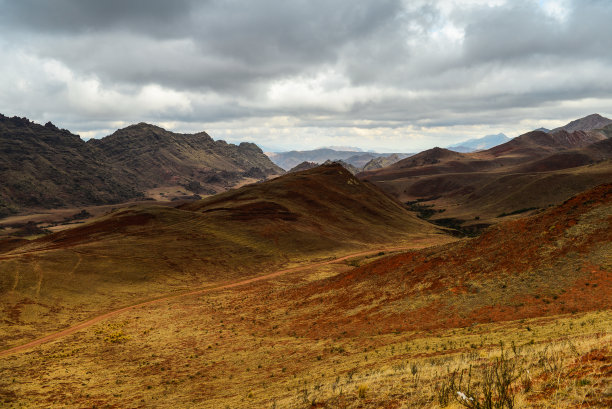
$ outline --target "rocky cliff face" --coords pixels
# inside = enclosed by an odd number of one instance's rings
[[[48,123],[44,126],[32,122],[25,118],[0,116],[0,180],[4,181],[0,187],[0,217],[28,209],[53,208],[125,202],[131,199],[142,197],[145,190],[156,187],[181,185],[195,193],[213,193],[225,190],[244,180],[265,180],[269,175],[285,173],[282,169],[273,164],[257,145],[251,143],[229,144],[223,141],[214,141],[207,133],[185,134],[172,133],[156,126],[143,123],[126,127],[102,139],[85,142],[78,136]]]
[[[188,186],[199,184],[204,191],[215,192],[224,190],[247,178],[263,180],[271,175],[285,173],[282,169],[272,163],[259,147],[253,143],[229,144],[221,140],[215,141],[205,132],[193,134],[178,134],[150,124],[140,123],[119,130],[109,136],[99,140],[89,140],[88,144],[101,152],[114,167],[126,167],[129,172],[133,173],[138,185],[142,190],[167,185],[181,185]]]
[[[79,137],[66,130],[59,129],[50,122],[43,126],[32,122],[25,118],[10,118],[0,115],[0,201],[0,216],[5,216],[25,208],[50,208],[93,204],[114,203],[128,200],[143,195],[134,186],[131,179],[124,172],[108,167],[104,160]]]

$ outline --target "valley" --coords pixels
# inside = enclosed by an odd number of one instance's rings
[[[435,148],[355,176],[340,163],[312,164],[280,176],[247,177],[246,173],[234,187],[203,198],[185,197],[167,201],[170,191],[185,196],[184,183],[154,187],[143,182],[146,172],[161,178],[155,165],[138,175],[150,198],[136,197],[127,202],[46,209],[34,208],[3,219],[4,234],[0,241],[0,405],[7,408],[36,407],[318,408],[485,407],[487,398],[504,408],[609,407],[612,403],[612,303],[612,169],[607,128],[584,130],[534,131],[487,150],[465,153]],[[172,142],[155,158],[164,158],[177,176],[183,167],[199,168],[198,157],[170,166],[182,137],[144,123],[115,134],[121,145],[139,141],[142,134]],[[155,143],[145,138],[134,147],[136,161],[151,164]],[[116,152],[118,168],[127,150]]]

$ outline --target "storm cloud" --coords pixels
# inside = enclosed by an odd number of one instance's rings
[[[612,55],[606,51],[612,34],[612,3],[604,0],[525,0],[413,1],[391,0],[364,1],[338,0],[255,1],[209,0],[154,1],[0,0],[0,55],[0,113],[56,123],[87,137],[100,137],[132,122],[151,121],[176,131],[208,131],[215,137],[231,141],[252,140],[267,147],[308,149],[324,145],[348,145],[389,150],[412,151],[491,133],[504,132],[513,135],[541,126],[555,126],[594,112],[608,115],[612,92]]]

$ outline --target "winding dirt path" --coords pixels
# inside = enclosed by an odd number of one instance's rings
[[[188,296],[198,295],[245,285],[252,283],[277,277],[289,273],[308,269],[339,262],[352,258],[374,254],[381,252],[388,252],[410,250],[421,248],[417,242],[415,246],[386,248],[359,252],[328,260],[276,271],[271,273],[230,283],[163,297],[152,300],[131,305],[103,314],[60,331],[15,347],[0,351],[0,357],[6,356],[33,348],[42,344],[56,340],[87,328],[99,322],[127,311],[146,306],[166,301]]]

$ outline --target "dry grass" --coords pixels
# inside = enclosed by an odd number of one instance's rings
[[[478,239],[397,255],[350,259],[317,268],[296,271],[243,286],[151,304],[122,313],[85,330],[25,352],[0,358],[0,400],[6,407],[76,407],[323,408],[381,408],[462,406],[456,391],[481,399],[482,376],[499,355],[502,342],[519,375],[508,387],[516,407],[609,407],[612,399],[612,315],[610,297],[610,186],[573,199],[539,216],[495,228]],[[543,294],[527,295],[524,306],[505,305],[532,287]],[[26,286],[37,292],[39,275],[33,274]],[[436,237],[430,236],[415,244],[433,245]],[[468,391],[466,375],[471,365],[473,374]],[[317,259],[330,256],[319,253]]]
[[[304,275],[316,276],[320,271],[295,273],[251,286],[149,306],[123,314],[89,329],[35,350],[0,359],[0,400],[7,407],[115,407],[290,408],[323,407],[366,408],[437,407],[437,387],[454,371],[484,365],[499,354],[499,342],[518,345],[522,369],[530,371],[533,383],[529,392],[517,390],[517,407],[576,407],[585,403],[592,407],[605,407],[610,381],[612,311],[605,311],[481,325],[443,330],[372,334],[338,334],[320,337],[315,326],[305,329],[287,309],[286,290],[310,282]],[[355,321],[356,329],[367,323]],[[311,314],[312,307],[301,312]],[[346,266],[337,265],[339,272]]]
[[[364,250],[388,247],[416,247],[453,240],[433,227],[417,219],[395,202],[371,186],[356,181],[350,173],[338,166],[328,166],[246,187],[180,209],[139,205],[123,209],[68,230],[34,240],[0,255],[0,308],[6,318],[0,329],[0,348],[6,348],[60,329],[104,312],[162,296],[240,279]]]

